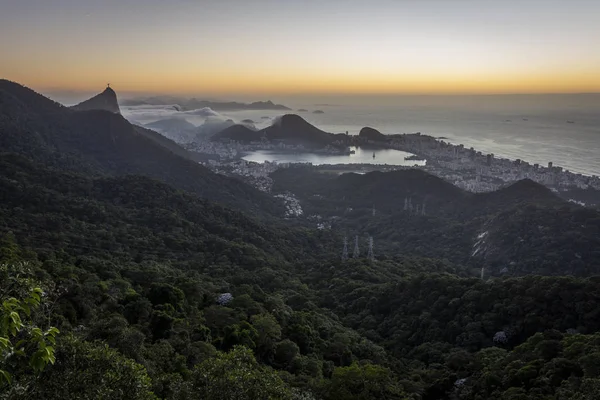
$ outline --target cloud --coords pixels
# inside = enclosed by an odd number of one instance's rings
[[[220,114],[208,107],[204,107],[204,108],[182,112],[182,114],[190,115],[207,117],[216,116],[220,116]]]
[[[205,122],[196,129],[198,133],[197,138],[200,140],[210,138],[210,137],[227,128],[236,124],[240,124],[244,125],[253,130],[257,129],[253,123],[243,122],[236,122],[232,119],[228,118],[228,120],[221,116],[222,117],[211,117],[207,118]]]
[[[194,110],[182,111],[180,106],[176,104],[169,104],[165,105],[151,105],[129,106],[122,106],[121,111],[125,118],[143,123],[147,123],[159,120],[176,117],[185,117],[187,116],[195,118],[220,117],[220,114],[208,107]]]
[[[208,107],[185,111],[179,111],[182,109],[176,104],[167,104],[163,105],[151,105],[121,106],[122,115],[131,122],[134,122],[139,125],[147,125],[159,121],[153,128],[164,135],[180,142],[189,142],[195,136],[197,140],[204,140],[229,127],[236,124],[242,124],[253,130],[257,129],[254,122],[246,118],[242,119],[241,121],[219,113]],[[198,127],[194,129],[185,129],[185,136],[182,136],[181,122],[184,120]]]
[[[204,123],[197,128],[198,133],[197,138],[201,139],[204,138],[209,138],[219,132],[235,124],[235,122],[231,119],[226,119],[215,117],[208,117]]]

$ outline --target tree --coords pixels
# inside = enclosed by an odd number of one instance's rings
[[[401,388],[397,384],[390,370],[384,367],[372,364],[360,365],[356,362],[347,367],[340,367],[335,369],[330,383],[326,385],[324,396],[325,399],[338,400],[396,399],[405,399],[406,395]]]
[[[14,372],[24,376],[36,375],[42,372],[48,364],[54,364],[56,336],[59,332],[54,326],[43,330],[34,323],[34,312],[39,308],[44,294],[41,288],[36,286],[34,281],[30,276],[30,272],[26,264],[19,263],[11,265],[0,264],[0,276],[2,280],[0,285],[0,387],[10,391],[18,389],[8,387],[13,383]],[[26,386],[24,381],[19,384]]]
[[[275,318],[270,314],[259,314],[251,317],[251,323],[258,333],[258,337],[256,341],[257,351],[259,359],[269,361],[272,357],[275,350],[275,344],[281,339],[281,328]]]
[[[250,350],[242,346],[236,346],[228,353],[219,352],[216,357],[203,362],[195,367],[190,383],[175,398],[211,400],[287,400],[292,398],[291,391],[276,373],[270,368],[259,365]]]
[[[144,367],[129,359],[104,344],[83,342],[71,337],[66,337],[60,341],[56,356],[57,362],[55,366],[46,370],[38,378],[32,392],[32,398],[36,398],[52,400],[70,399],[143,400],[152,400],[156,398],[150,390],[151,382]]]

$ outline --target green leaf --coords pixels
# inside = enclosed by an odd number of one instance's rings
[[[12,380],[12,378],[10,374],[6,371],[2,370],[0,370],[0,377],[3,377],[5,381],[9,384],[11,384]],[[1,378],[0,380],[1,382]]]
[[[55,336],[55,335],[60,333],[60,331],[55,327],[50,327],[47,332],[47,335],[50,335]]]
[[[32,338],[35,340],[40,340],[43,336],[42,330],[40,328],[36,327],[37,328],[33,328],[31,332]]]
[[[1,337],[0,338],[0,349],[8,349],[12,347],[11,344],[11,343],[7,338]]]

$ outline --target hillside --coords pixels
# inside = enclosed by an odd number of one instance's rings
[[[359,134],[359,138],[374,141],[385,141],[387,136],[381,133],[377,130],[373,128],[367,127],[365,127],[360,130]]]
[[[192,141],[196,134],[196,126],[189,122],[183,118],[173,117],[152,122],[145,125],[145,127],[156,131],[174,141],[181,143],[188,143]]]
[[[260,219],[198,197],[206,184],[207,198],[244,207],[257,197],[237,198],[245,186],[210,173],[166,148],[175,145],[155,132],[131,125],[119,115],[102,110],[73,111],[12,83],[0,82],[0,143],[4,152],[0,154],[0,291],[5,308],[35,285],[42,307],[20,316],[28,326],[57,326],[58,338],[47,351],[57,358],[42,371],[33,370],[28,359],[0,359],[0,369],[10,376],[14,386],[0,385],[0,397],[17,398],[13,389],[27,387],[28,397],[56,400],[67,398],[155,399],[238,398],[239,393],[253,393],[244,398],[309,399],[479,400],[489,398],[538,399],[541,393],[573,399],[581,393],[596,394],[593,384],[600,379],[597,364],[600,298],[597,278],[520,276],[527,273],[588,276],[600,274],[600,213],[570,205],[528,180],[489,194],[472,195],[420,170],[337,175],[317,173],[313,168],[291,168],[273,173],[276,191],[293,190],[306,210],[307,220]],[[360,235],[360,258],[341,261],[342,236]],[[365,260],[365,236],[374,236],[376,262]],[[314,221],[330,220],[333,229],[316,229]],[[482,267],[492,279],[474,278]],[[33,354],[40,346],[35,342],[24,351]]]
[[[232,126],[231,126],[224,129],[213,136],[213,140],[229,140],[241,142],[248,142],[259,141],[263,135],[259,132],[251,129],[244,125],[237,124]]]
[[[303,168],[290,168],[276,171],[272,176],[275,181],[274,189],[278,191],[290,191],[301,196],[306,199],[312,197],[311,202],[343,203],[344,207],[365,208],[374,208],[386,212],[394,212],[403,211],[405,204],[405,199],[410,200],[414,207],[426,203],[426,208],[430,209],[432,214],[439,214],[443,211],[448,213],[452,208],[452,203],[462,202],[469,197],[468,193],[439,178],[420,170],[404,170],[389,172],[373,172],[366,174],[346,173],[338,176],[333,174],[323,174]]]
[[[236,180],[215,174],[191,160],[184,158],[187,153],[173,142],[156,133],[132,125],[120,115],[102,110],[74,111],[64,107],[18,84],[3,80],[0,84],[0,145],[3,151],[21,154],[37,162],[67,170],[84,171],[89,173],[117,175],[138,174],[157,179],[205,198],[245,210],[277,214],[282,207],[272,198]]]
[[[192,256],[199,266],[226,260],[248,266],[260,259],[272,258],[281,262],[287,258],[294,260],[295,251],[304,252],[302,248],[295,249],[288,245],[292,232],[287,229],[274,230],[273,224],[270,229],[239,212],[208,202],[159,182],[140,176],[130,176],[111,178],[94,178],[74,173],[67,173],[41,167],[20,156],[0,154],[0,235],[12,231],[24,245],[40,248],[39,244],[61,247],[74,255],[89,254],[88,248],[94,248],[94,253],[125,260],[142,259],[148,260],[169,258],[173,261],[188,261]]]
[[[272,125],[257,132],[251,135],[242,135],[238,127],[234,130],[224,130],[213,136],[212,140],[236,140],[248,142],[253,141],[265,137],[271,141],[279,141],[290,144],[303,145],[307,147],[313,147],[320,148],[332,143],[335,139],[334,135],[323,131],[310,124],[305,120],[299,116],[294,114],[287,114],[276,119]]]
[[[201,160],[198,154],[193,152],[188,151],[179,145],[173,140],[153,130],[145,128],[141,126],[134,125],[134,130],[141,135],[146,137],[154,142],[159,144],[169,150],[174,154],[187,159],[197,162]]]
[[[114,113],[120,114],[120,110],[118,102],[117,95],[115,91],[108,86],[103,92],[91,98],[71,107],[73,109],[77,111],[98,110],[103,110],[108,111]]]
[[[587,276],[600,273],[600,239],[595,232],[600,232],[600,212],[575,206],[560,199],[546,188],[532,181],[521,181],[495,192],[479,194],[465,192],[442,180],[421,170],[410,170],[336,175],[316,172],[313,168],[291,168],[277,171],[273,174],[275,192],[291,192],[298,197],[306,215],[318,215],[334,224],[338,230],[350,236],[374,236],[377,254],[388,257],[399,254],[409,254],[426,257],[442,258],[484,270],[485,276],[534,274]]]

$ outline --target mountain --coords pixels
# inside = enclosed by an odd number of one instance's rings
[[[242,213],[204,200],[157,181],[141,176],[107,177],[95,177],[47,168],[14,154],[0,154],[0,236],[8,230],[18,236],[22,242],[34,247],[41,243],[53,243],[71,250],[72,254],[88,254],[87,246],[120,258],[131,259],[145,247],[149,254],[142,256],[151,260],[157,251],[167,255],[173,260],[187,260],[191,253],[203,252],[205,257],[212,253],[213,262],[223,256],[231,258],[231,262],[249,264],[256,255],[266,259],[268,254],[280,260],[295,254],[289,238],[284,238],[289,229],[277,230],[274,225],[263,225]],[[224,252],[227,247],[238,247],[240,252]],[[11,212],[16,206],[21,210],[17,213]],[[45,221],[56,221],[52,225]],[[152,243],[152,248],[148,249],[148,243]],[[224,250],[221,255],[217,248]],[[100,232],[111,233],[104,236]]]
[[[196,133],[196,126],[186,120],[187,119],[174,117],[151,122],[145,125],[147,127],[160,133],[176,142],[183,143],[187,143],[192,141]]]
[[[5,152],[18,153],[40,163],[62,169],[98,174],[120,175],[139,174],[165,182],[177,188],[189,191],[207,199],[223,203],[239,209],[262,213],[278,213],[281,205],[269,196],[235,179],[218,175],[186,157],[183,149],[159,134],[131,124],[120,115],[102,110],[76,111],[62,106],[16,83],[2,80],[0,84],[0,148]]]
[[[13,83],[0,80],[0,293],[14,303],[14,317],[32,329],[0,335],[9,348],[23,337],[23,352],[2,363],[3,378],[11,377],[11,385],[0,385],[0,397],[19,398],[18,391],[26,387],[28,399],[124,398],[131,399],[236,398],[333,399],[596,399],[599,386],[600,316],[600,212],[570,205],[527,180],[493,193],[473,195],[421,170],[335,175],[311,167],[282,169],[273,175],[277,188],[294,187],[305,211],[306,221],[262,220],[175,188],[188,186],[196,194],[204,188],[210,198],[240,206],[256,204],[256,191],[243,192],[241,183],[208,173],[160,143],[156,132],[129,124],[119,115],[103,110],[74,111]],[[32,368],[30,358],[41,346],[33,328],[42,323],[49,343],[45,352],[55,358],[41,372]],[[350,240],[359,235],[359,256],[350,260],[341,258],[344,235]],[[427,203],[427,214],[403,209],[407,195],[416,206]],[[365,259],[370,235],[376,261]],[[582,275],[578,277],[517,276],[531,274]],[[473,269],[485,276],[506,275],[497,279],[474,278]],[[316,229],[316,222],[331,222],[333,229]],[[31,286],[35,287],[44,296],[26,297]],[[42,306],[24,309],[19,304],[37,304]]]
[[[108,86],[103,92],[91,98],[76,105],[71,107],[73,109],[78,111],[95,110],[105,110],[114,113],[120,114],[120,110],[117,98],[116,92]]]
[[[317,203],[321,198],[323,202],[332,203],[342,203],[344,207],[359,208],[374,208],[390,213],[402,211],[406,200],[410,199],[411,203],[416,206],[426,202],[432,213],[448,213],[453,211],[453,204],[464,202],[469,197],[468,193],[441,179],[424,171],[415,169],[386,172],[375,171],[366,174],[346,173],[338,176],[331,174],[311,173],[302,168],[290,168],[277,170],[272,176],[275,182],[274,191],[290,191],[304,198],[312,198]]]
[[[203,161],[203,158],[197,153],[186,150],[174,141],[167,137],[153,130],[145,128],[141,126],[134,126],[133,127],[136,132],[143,136],[164,147],[170,151],[174,154],[187,159],[197,162]]]
[[[378,141],[385,141],[387,136],[381,133],[377,130],[373,128],[367,127],[363,127],[359,133],[359,138],[363,138],[367,140]]]
[[[197,127],[194,142],[201,142],[206,140],[211,139],[220,132],[230,127],[235,125],[235,122],[231,119],[224,120],[220,118],[214,118],[208,117],[203,124]]]
[[[278,170],[270,176],[274,179],[273,193],[291,192],[298,198],[306,215],[317,215],[332,222],[338,229],[353,235],[367,235],[373,236],[381,254],[410,254],[418,256],[449,259],[453,262],[483,268],[486,275],[522,275],[527,274],[587,276],[600,273],[600,237],[595,233],[600,231],[600,212],[567,203],[543,186],[529,180],[520,181],[495,192],[475,194],[464,191],[445,181],[422,170],[406,170],[360,174],[348,173],[340,175],[321,173],[315,168],[298,167]]]
[[[498,190],[491,192],[474,194],[471,203],[480,213],[487,214],[507,210],[523,205],[534,204],[541,206],[557,207],[565,205],[565,201],[560,198],[549,189],[543,185],[528,179],[523,179]]]
[[[252,135],[239,135],[239,130],[231,131],[222,131],[215,135],[212,140],[227,140],[254,141],[264,136],[269,140],[274,141],[281,141],[290,144],[294,144],[303,145],[309,147],[323,147],[332,143],[335,139],[334,135],[323,131],[312,125],[301,117],[295,114],[286,114],[276,119],[272,125],[259,131]]]
[[[281,104],[276,104],[271,101],[261,101],[249,103],[233,102],[221,102],[217,101],[201,100],[194,98],[188,99],[169,96],[158,96],[141,99],[128,99],[122,103],[127,106],[154,105],[172,104],[173,103],[180,105],[185,110],[190,110],[208,107],[217,111],[261,110],[278,110],[283,111],[291,109]]]

